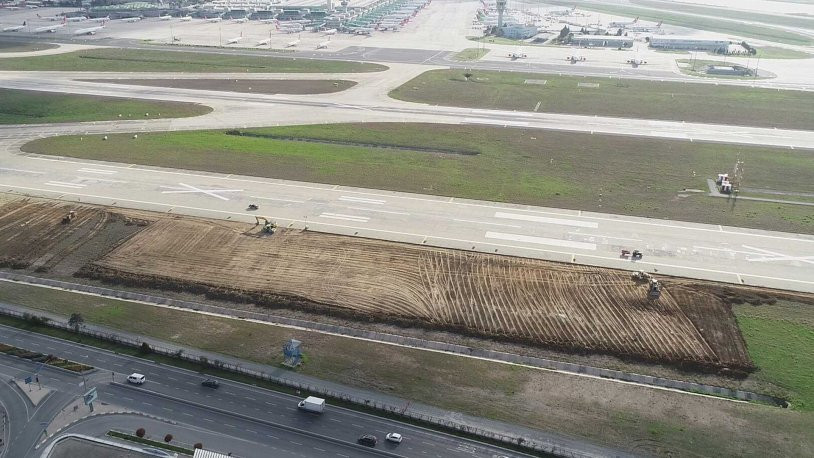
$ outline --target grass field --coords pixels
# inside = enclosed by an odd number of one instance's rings
[[[765,59],[805,59],[814,57],[812,54],[801,51],[778,47],[768,46],[757,48],[757,52],[756,56]]]
[[[540,104],[538,111],[542,112],[610,116],[785,128],[810,129],[814,122],[814,92],[787,91],[696,83],[686,83],[556,75],[475,70],[469,82],[463,77],[464,70],[433,70],[424,73],[392,91],[390,96],[400,100],[432,104],[475,108],[532,111]],[[545,79],[547,84],[524,84],[529,79]]]
[[[814,411],[814,307],[780,301],[776,304],[755,306],[749,305],[739,305],[734,308],[738,323],[746,340],[750,355],[759,369],[755,376],[773,384],[785,388],[791,395],[793,409],[804,411]]]
[[[814,416],[809,412],[796,412],[765,406],[740,404],[540,371],[477,360],[247,322],[213,317],[139,304],[3,282],[0,286],[0,301],[60,314],[81,313],[87,323],[97,324],[273,365],[281,363],[280,346],[291,337],[302,340],[307,361],[300,372],[330,381],[386,393],[456,411],[582,437],[642,454],[662,456],[761,456],[757,451],[772,450],[781,456],[804,456],[813,444],[809,432],[814,425]],[[728,437],[726,441],[714,440],[708,432],[711,427]],[[151,354],[151,358],[173,364]],[[377,355],[370,359],[359,355]]]
[[[356,85],[356,81],[340,80],[301,80],[291,79],[287,80],[271,79],[235,79],[231,78],[203,79],[199,78],[191,79],[176,78],[168,79],[111,79],[79,80],[83,81],[146,86],[204,90],[225,91],[247,93],[274,94],[319,94],[340,92]]]
[[[37,51],[56,48],[57,45],[48,43],[30,42],[6,41],[0,39],[0,53],[28,52],[33,51]]]
[[[154,101],[94,96],[5,89],[0,89],[0,124],[19,124],[73,122],[112,120],[171,118],[198,116],[213,111],[210,107],[192,103]]]
[[[796,45],[811,45],[814,40],[804,35],[767,26],[748,24],[718,18],[697,16],[668,11],[662,11],[646,8],[600,3],[591,1],[545,0],[546,4],[569,7],[570,8],[576,6],[580,8],[607,14],[626,16],[631,18],[638,17],[642,20],[657,22],[662,21],[666,24],[733,35],[735,36]]]
[[[738,19],[746,21],[808,29],[814,30],[814,19],[784,15],[772,14],[768,12],[765,14],[747,11],[742,11],[731,8],[720,8],[716,7],[687,4],[677,4],[673,2],[658,0],[632,0],[631,4],[652,8],[682,13],[689,13],[724,19]]]
[[[454,59],[460,61],[473,61],[478,60],[485,56],[490,50],[487,48],[468,48],[459,52],[455,55]]]
[[[479,126],[372,123],[280,127],[248,130],[253,136],[226,135],[223,131],[205,131],[140,134],[137,141],[128,134],[108,135],[109,141],[94,135],[42,138],[22,147],[27,152],[277,178],[547,206],[806,233],[814,233],[814,214],[799,206],[740,201],[735,205],[724,199],[707,198],[703,193],[682,193],[684,189],[707,189],[706,179],[719,172],[731,170],[739,153],[749,169],[745,182],[751,187],[814,192],[814,162],[809,151],[535,130],[507,129]]]
[[[351,62],[273,57],[199,53],[193,52],[103,48],[45,56],[9,58],[0,59],[0,70],[31,71],[75,71],[118,72],[196,72],[227,73],[232,72],[247,73],[330,73],[375,72],[386,70],[386,66],[375,64]]]

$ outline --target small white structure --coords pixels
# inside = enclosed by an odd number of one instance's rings
[[[650,38],[650,47],[658,49],[689,50],[703,50],[712,52],[727,53],[730,44],[729,40],[713,38],[707,38],[687,36],[654,36]]]

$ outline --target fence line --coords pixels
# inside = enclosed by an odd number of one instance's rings
[[[518,435],[497,432],[418,412],[411,411],[403,407],[379,401],[361,398],[333,390],[276,376],[215,359],[211,360],[205,356],[184,350],[176,350],[149,343],[150,352],[180,359],[235,373],[249,376],[289,388],[343,401],[370,408],[383,412],[443,427],[449,430],[457,431],[505,444],[522,447],[533,451],[568,457],[581,457],[586,455],[573,450],[568,450],[549,443],[526,439]],[[106,332],[80,327],[79,334],[139,349],[145,341],[124,336],[111,332]],[[4,315],[27,320],[38,317],[31,313],[0,307],[0,315]],[[76,330],[65,322],[49,320],[43,320],[42,324],[55,328],[75,332]]]
[[[537,357],[514,354],[455,344],[384,333],[285,317],[271,314],[230,308],[90,285],[79,284],[9,272],[0,272],[0,278],[95,294],[102,296],[181,308],[224,315],[242,319],[250,319],[288,326],[295,326],[319,332],[325,332],[387,343],[393,343],[415,348],[434,350],[500,361],[565,372],[577,375],[587,375],[657,387],[716,396],[744,401],[757,402],[784,407],[788,406],[786,401],[780,398],[747,391],[699,383],[633,373]]]

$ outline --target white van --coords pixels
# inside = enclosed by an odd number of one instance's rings
[[[133,373],[127,377],[127,381],[130,383],[139,385],[143,384],[146,380],[145,376],[141,374],[137,373]]]

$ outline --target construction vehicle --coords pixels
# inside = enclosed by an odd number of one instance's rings
[[[275,222],[269,220],[264,217],[260,217],[256,216],[256,224],[259,225],[261,220],[265,223],[264,224],[261,231],[270,235],[274,234],[278,226]]]
[[[641,283],[649,282],[652,278],[651,275],[643,271],[637,271],[632,273],[631,277],[634,282]]]
[[[69,224],[76,216],[76,212],[72,210],[62,218],[62,224]]]
[[[260,207],[256,204],[249,204],[248,206],[248,210],[258,210],[259,208]]]
[[[660,296],[661,292],[661,285],[659,281],[650,277],[649,284],[648,299],[652,301],[658,300]]]
[[[621,252],[620,257],[625,259],[630,258],[634,260],[641,259],[643,255],[641,251],[639,250],[633,250],[632,254],[631,251],[622,248]]]

